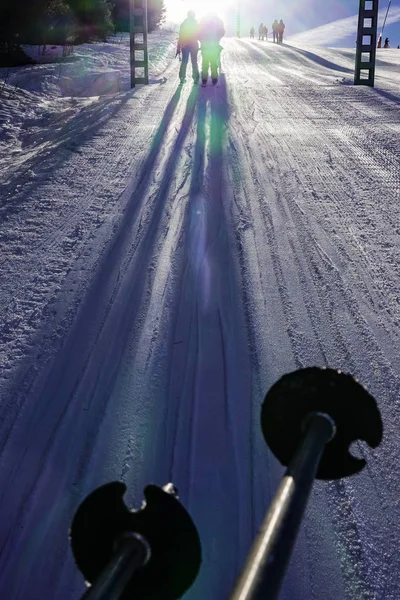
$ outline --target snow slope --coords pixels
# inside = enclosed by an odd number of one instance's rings
[[[355,374],[378,400],[385,427],[384,442],[374,451],[358,443],[353,451],[369,460],[364,472],[348,480],[316,484],[282,592],[283,600],[398,600],[400,595],[399,422],[400,342],[400,223],[398,209],[400,194],[400,52],[380,52],[376,88],[356,88],[351,85],[354,52],[226,39],[222,75],[217,88],[177,87],[177,62],[171,61],[154,85],[101,98],[76,111],[68,121],[40,129],[40,135],[21,147],[17,159],[6,164],[1,176],[1,305],[0,508],[0,597],[18,600],[77,599],[85,587],[68,550],[68,527],[78,503],[97,485],[119,478],[128,484],[127,502],[139,508],[145,484],[175,482],[200,531],[205,556],[201,574],[186,598],[195,600],[227,598],[283,470],[264,445],[258,423],[264,393],[284,373],[309,365],[328,365]]]
[[[83,109],[99,102],[101,97],[113,95],[130,89],[129,34],[121,33],[110,38],[107,43],[84,44],[73,48],[72,52],[63,58],[63,48],[59,46],[46,47],[43,54],[43,47],[33,46],[24,46],[25,51],[38,63],[32,66],[9,68],[0,68],[0,178],[3,171],[7,175],[14,166],[20,167],[20,162],[26,159],[27,154],[35,153],[38,142],[60,137],[60,129],[68,124],[70,119]],[[159,77],[176,53],[176,33],[165,31],[149,34],[149,65],[150,83],[164,80]]]

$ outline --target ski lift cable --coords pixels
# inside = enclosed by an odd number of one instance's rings
[[[386,14],[382,28],[381,34],[380,36],[382,40],[383,38],[383,34],[387,19],[391,5],[392,1],[393,0],[389,0],[388,8],[387,9]]]

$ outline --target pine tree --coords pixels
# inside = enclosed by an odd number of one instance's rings
[[[166,17],[166,9],[164,0],[148,0],[148,31],[150,32],[155,30],[161,26],[164,22]]]
[[[130,0],[111,0],[113,5],[112,10],[112,18],[117,31],[129,31],[130,27]],[[165,20],[166,10],[164,0],[147,0],[148,4],[148,31],[153,31],[159,27]]]
[[[4,62],[9,65],[18,64],[29,61],[21,49],[21,44],[37,44],[44,45],[58,37],[66,35],[64,28],[58,29],[68,12],[68,6],[65,0],[18,0],[2,0],[0,7],[0,46],[4,47],[7,58]],[[61,38],[58,43],[63,43]]]
[[[116,31],[124,32],[128,32],[130,29],[130,0],[110,0],[109,2],[111,6],[111,12],[112,18]]]
[[[115,29],[111,17],[111,8],[108,0],[67,0],[75,21],[74,34],[76,40],[80,43],[86,42],[97,39],[106,39],[109,34]]]
[[[67,33],[65,29],[65,20],[69,12],[67,0],[25,0],[26,7],[24,12],[27,23],[25,29],[26,43],[45,45],[50,43],[59,44],[64,44]]]

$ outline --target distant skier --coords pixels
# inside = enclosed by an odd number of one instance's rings
[[[250,38],[253,39],[254,39],[254,36],[255,30],[253,26],[250,30]]]
[[[207,82],[209,71],[211,68],[211,75],[213,86],[218,82],[218,67],[220,56],[222,49],[220,42],[225,33],[223,22],[215,13],[210,13],[201,20],[199,24],[198,37],[201,43],[202,63],[202,86],[205,86]]]
[[[192,67],[192,76],[195,83],[198,83],[199,79],[198,58],[198,35],[199,27],[194,11],[190,10],[187,14],[187,18],[183,22],[180,27],[178,45],[182,53],[182,59],[179,74],[181,83],[186,82],[186,74],[188,61],[190,55]]]
[[[258,30],[259,34],[259,38],[257,39],[261,40],[264,33],[264,27],[263,23],[261,23]]]
[[[285,25],[282,19],[281,19],[278,25],[278,43],[281,44],[283,43],[283,38],[285,29]]]
[[[279,24],[276,18],[272,26],[273,37],[273,41],[274,43],[278,42],[278,34]]]
[[[268,38],[268,27],[266,26],[264,26],[264,33],[265,39],[267,42]]]
[[[390,47],[389,43],[389,39],[388,36],[385,40],[384,45],[384,49],[389,49]]]

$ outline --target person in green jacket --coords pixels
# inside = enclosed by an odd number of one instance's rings
[[[208,78],[209,70],[211,70],[211,75],[213,86],[218,82],[218,65],[222,48],[220,44],[220,39],[224,36],[225,32],[224,26],[222,21],[216,14],[212,13],[203,18],[199,24],[199,29],[198,38],[201,42],[202,64],[202,85],[205,86]]]

